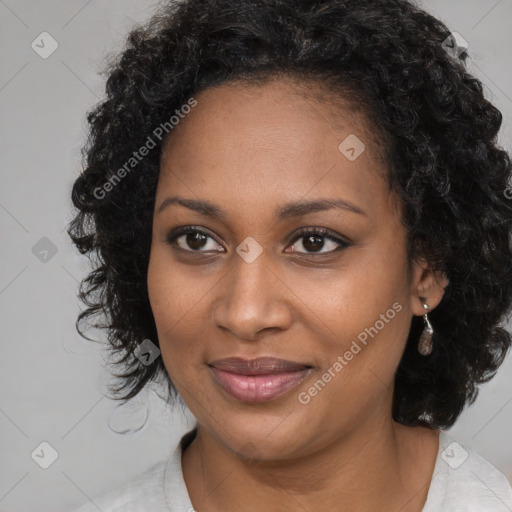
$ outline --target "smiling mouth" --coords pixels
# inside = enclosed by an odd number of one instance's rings
[[[312,366],[282,359],[270,357],[263,357],[258,359],[247,360],[240,358],[230,358],[213,361],[208,366],[216,383],[226,392],[233,397],[244,402],[261,402],[273,400],[299,385],[312,372]]]

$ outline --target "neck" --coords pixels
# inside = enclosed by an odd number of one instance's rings
[[[265,510],[271,512],[285,510],[292,511],[338,510],[341,502],[344,510],[363,512],[386,509],[404,512],[421,512],[426,499],[438,449],[438,432],[418,427],[405,427],[391,420],[387,422],[371,422],[352,431],[311,454],[284,460],[250,461],[242,459],[199,426],[197,436],[183,454],[182,464],[184,476],[194,507],[203,512]]]

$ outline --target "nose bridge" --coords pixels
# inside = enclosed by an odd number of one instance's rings
[[[225,327],[241,338],[252,339],[260,330],[268,328],[286,328],[291,316],[286,303],[282,299],[283,287],[272,270],[268,255],[261,251],[259,255],[255,254],[256,247],[249,240],[247,245],[241,244],[237,249],[237,254],[233,254],[232,267],[222,287],[222,295],[215,309],[214,315],[217,325]]]
[[[241,293],[241,298],[246,297],[252,300],[263,299],[266,294],[265,287],[268,280],[268,274],[271,274],[269,267],[268,255],[261,254],[256,256],[250,254],[255,250],[246,243],[240,245],[237,251],[237,256],[233,255],[233,269],[231,273],[231,281],[232,297]],[[247,259],[239,252],[245,252]]]

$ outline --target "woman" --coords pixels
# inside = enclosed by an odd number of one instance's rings
[[[457,443],[444,432],[476,397],[478,384],[490,380],[504,359],[512,336],[501,326],[512,300],[510,235],[512,208],[506,192],[512,169],[510,156],[495,143],[503,116],[483,95],[481,83],[465,71],[466,53],[442,23],[405,0],[243,1],[189,0],[169,4],[146,26],[133,31],[120,58],[111,65],[106,99],[89,114],[90,140],[85,152],[86,168],[73,187],[73,201],[78,212],[68,231],[80,252],[99,255],[95,268],[82,284],[81,297],[88,306],[76,323],[102,312],[111,349],[123,371],[112,391],[122,399],[130,399],[161,374],[167,379],[170,399],[182,398],[198,422],[171,455],[132,482],[91,502],[79,510],[224,511],[310,511],[325,510],[426,512],[479,510],[494,511],[512,509],[512,489],[502,474],[472,450]]]

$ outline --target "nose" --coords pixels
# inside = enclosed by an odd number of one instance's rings
[[[214,302],[213,311],[213,317],[217,327],[227,330],[238,338],[248,341],[257,341],[265,333],[287,330],[291,325],[293,318],[290,300],[293,294],[279,276],[279,271],[271,267],[263,253],[255,261],[248,263],[236,254],[233,255],[233,266],[219,285],[220,294]]]

